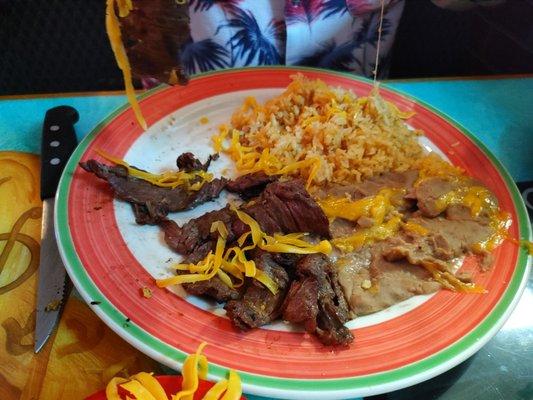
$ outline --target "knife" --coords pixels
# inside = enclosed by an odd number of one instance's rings
[[[55,237],[54,226],[54,215],[55,195],[59,180],[67,161],[77,145],[77,140],[73,125],[79,120],[79,114],[75,109],[69,106],[59,106],[46,111],[42,132],[41,151],[41,197],[43,205],[38,292],[37,296],[35,342],[34,348],[35,353],[39,352],[51,335],[59,319],[70,284],[63,264],[60,257]]]

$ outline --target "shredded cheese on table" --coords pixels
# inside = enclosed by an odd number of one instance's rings
[[[194,394],[198,388],[199,378],[206,379],[208,367],[207,362],[207,358],[203,355],[201,353],[206,344],[204,341],[198,348],[195,354],[189,356],[185,361],[182,368],[183,382],[181,391],[172,396],[172,400],[193,400]]]
[[[119,394],[118,393],[118,386],[127,382],[128,382],[128,379],[123,378],[119,377],[115,377],[110,380],[110,381],[106,387],[106,396],[107,400],[122,400]]]
[[[133,85],[131,67],[122,40],[120,28],[120,23],[115,11],[115,0],[106,0],[106,29],[109,40],[118,66],[122,72],[125,85],[126,94],[129,102],[133,110],[137,120],[143,129],[147,130],[147,124],[142,114],[139,104],[135,95],[135,90]],[[128,16],[133,7],[131,0],[116,0],[119,11],[119,16],[123,18]]]
[[[106,387],[106,396],[107,400],[124,400],[119,394],[119,387],[135,397],[138,400],[169,400],[163,388],[157,379],[151,374],[145,372],[141,372],[132,376],[128,379],[119,377],[115,377],[110,380]],[[171,400],[193,400],[196,392],[199,386],[199,379],[206,380],[208,371],[208,362],[206,356],[201,353],[208,343],[202,342],[195,353],[188,356],[185,361],[182,368],[182,389],[177,393],[171,396]],[[204,396],[202,400],[237,400],[241,398],[242,394],[242,384],[239,376],[234,370],[230,370],[228,374],[228,379],[224,379],[215,384]],[[126,399],[132,399],[128,395]]]
[[[279,234],[269,235],[262,231],[258,222],[242,210],[232,207],[231,209],[244,224],[248,225],[250,231],[243,234],[237,241],[237,245],[226,249],[227,229],[222,221],[214,221],[211,226],[211,232],[219,232],[215,252],[210,251],[204,259],[195,264],[178,264],[174,266],[177,270],[190,272],[168,278],[155,281],[159,287],[165,287],[171,285],[197,282],[212,279],[216,274],[228,287],[233,288],[242,285],[245,277],[253,278],[260,282],[275,295],[279,289],[275,281],[262,271],[257,268],[253,260],[248,260],[245,252],[257,248],[270,252],[301,254],[311,254],[318,253],[329,254],[332,250],[331,243],[325,239],[314,245],[301,238],[305,237],[305,233],[294,233],[285,235]],[[235,278],[240,282],[235,286],[230,276]],[[245,247],[245,243],[251,238],[252,243]]]

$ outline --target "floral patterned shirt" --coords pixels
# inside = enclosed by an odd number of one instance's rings
[[[262,65],[302,65],[349,71],[369,77],[373,77],[382,0],[189,0],[192,40],[182,48],[181,58],[187,73],[192,74],[216,69]],[[391,48],[404,5],[404,0],[383,0],[384,8],[378,77],[385,77]]]

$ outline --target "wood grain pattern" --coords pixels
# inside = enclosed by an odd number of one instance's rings
[[[103,324],[84,302],[73,295],[69,298],[57,331],[39,354],[35,355],[33,349],[35,322],[35,302],[38,274],[36,273],[39,255],[41,202],[39,196],[39,159],[35,155],[16,152],[0,152],[0,349],[0,400],[81,399],[102,388],[113,375],[155,370],[157,366],[155,362],[134,349]]]

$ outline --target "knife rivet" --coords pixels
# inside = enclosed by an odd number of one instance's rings
[[[60,144],[60,142],[58,141],[53,141],[48,144],[52,147],[58,147]]]
[[[58,165],[60,163],[60,159],[58,158],[53,158],[50,160],[50,164],[53,165]]]
[[[57,132],[55,131],[59,131],[60,127],[57,125],[54,125],[50,126],[50,131]]]

